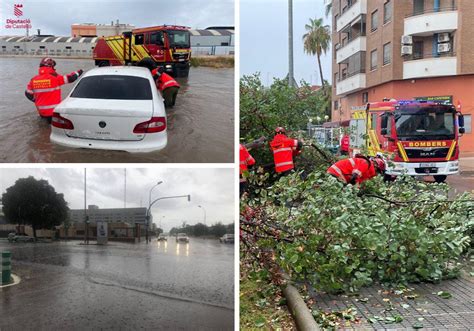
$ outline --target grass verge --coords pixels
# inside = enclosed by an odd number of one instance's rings
[[[286,301],[282,295],[280,289],[269,281],[262,271],[258,272],[251,271],[248,267],[242,265],[241,269],[240,286],[240,330],[255,330],[259,329],[272,330],[297,330],[286,305]]]
[[[224,68],[233,68],[234,66],[234,56],[197,56],[195,57],[191,57],[191,66],[194,67],[198,67],[200,66],[204,67],[219,68],[217,69]]]

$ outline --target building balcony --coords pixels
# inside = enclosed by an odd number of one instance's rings
[[[423,78],[427,77],[450,76],[457,74],[457,58],[455,53],[451,52],[441,55],[415,55],[405,58],[405,62],[403,64],[403,79]]]
[[[339,80],[336,85],[336,95],[341,96],[366,88],[366,75],[364,69],[358,71],[344,77]]]
[[[404,19],[404,35],[421,36],[427,36],[436,33],[452,32],[458,29],[458,12],[456,7],[450,7],[446,8],[441,8],[437,10],[426,10],[422,12],[417,12]]]
[[[351,56],[357,53],[362,51],[366,51],[366,38],[364,35],[360,35],[350,41],[345,45],[340,48],[336,51],[336,60],[338,64],[342,63],[343,61],[347,59]]]
[[[337,20],[336,25],[336,31],[339,32],[346,26],[351,23],[355,19],[363,14],[367,14],[367,0],[358,0],[354,2],[353,3],[353,4],[345,10]]]

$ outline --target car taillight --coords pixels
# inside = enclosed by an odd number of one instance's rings
[[[136,125],[133,131],[133,133],[152,133],[161,132],[165,130],[166,128],[166,118],[164,117],[152,117],[149,121],[143,122]]]
[[[74,127],[73,123],[69,120],[59,115],[61,114],[54,112],[53,115],[51,124],[55,127],[65,129],[72,130],[75,128]]]

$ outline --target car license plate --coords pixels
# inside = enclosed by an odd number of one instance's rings
[[[420,163],[420,167],[423,168],[435,168],[436,166],[436,164],[434,163]]]

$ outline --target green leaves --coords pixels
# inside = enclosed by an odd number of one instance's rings
[[[437,295],[442,298],[444,299],[448,299],[452,298],[452,294],[448,292],[444,291],[441,291],[437,292]]]

